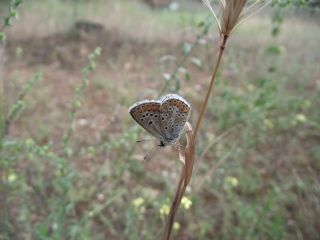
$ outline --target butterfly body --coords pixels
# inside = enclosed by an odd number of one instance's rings
[[[184,99],[180,96],[176,94],[169,94],[158,100],[146,100],[138,102],[133,105],[129,108],[129,112],[135,121],[139,124],[148,132],[152,135],[160,140],[160,147],[163,147],[167,145],[171,145],[175,144],[180,137],[181,132],[184,126],[188,119],[191,108],[190,104]]]

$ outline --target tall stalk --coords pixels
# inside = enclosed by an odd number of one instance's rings
[[[195,146],[196,134],[198,130],[205,112],[208,102],[216,77],[221,61],[228,37],[229,36],[223,36],[221,42],[220,49],[217,61],[215,65],[207,93],[203,104],[201,110],[197,123],[195,131],[193,131],[191,125],[188,123],[186,127],[188,131],[186,135],[187,139],[187,145],[184,154],[183,161],[184,159],[184,164],[180,178],[176,189],[175,196],[171,205],[170,211],[167,220],[164,233],[163,240],[170,240],[173,225],[175,217],[183,196],[191,178],[192,174],[195,157]]]
[[[180,152],[180,160],[181,158],[181,153],[183,153],[182,159],[184,163],[173,201],[172,202],[163,237],[163,240],[170,240],[173,225],[176,214],[187,186],[191,178],[195,159],[195,153],[196,137],[202,122],[214,84],[218,70],[221,64],[222,57],[226,46],[227,39],[240,22],[246,19],[244,12],[248,13],[248,11],[243,11],[248,0],[220,0],[221,14],[220,21],[212,8],[209,0],[202,0],[204,4],[208,7],[217,22],[220,33],[221,39],[220,49],[218,57],[213,69],[213,71],[207,92],[196,124],[195,130],[193,132],[191,124],[186,124],[187,131],[186,135],[187,139],[187,145],[185,150]],[[270,3],[270,0],[266,0],[265,4],[257,8],[246,17],[251,16],[262,9]],[[257,0],[246,9],[248,10],[254,8],[254,6],[259,5],[259,0]]]
[[[213,72],[211,78],[208,90],[204,101],[202,105],[200,114],[198,118],[194,132],[194,138],[196,138],[197,133],[204,115],[205,111],[207,107],[208,101],[211,94],[216,77],[221,61],[225,48],[228,37],[227,35],[223,35],[220,47],[218,58],[216,63],[215,64]]]

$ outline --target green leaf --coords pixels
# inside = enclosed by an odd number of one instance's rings
[[[272,46],[267,47],[266,52],[268,54],[275,55],[279,55],[282,51],[283,50],[279,47],[274,45],[270,45]]]
[[[193,57],[190,59],[191,62],[199,68],[202,68],[203,65],[201,60],[197,58]]]
[[[163,76],[163,78],[167,81],[171,81],[172,79],[172,75],[168,73],[164,73]]]
[[[6,34],[4,32],[0,32],[0,43],[2,43],[6,41]]]
[[[189,73],[187,71],[185,74],[185,79],[186,81],[190,81],[191,78]]]
[[[177,77],[176,80],[175,91],[179,91],[181,86],[180,81],[179,77],[178,79]]]
[[[189,43],[184,43],[182,47],[183,54],[185,55],[190,53],[192,49],[192,45]]]

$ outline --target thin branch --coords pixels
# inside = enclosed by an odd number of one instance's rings
[[[240,125],[236,125],[228,129],[212,141],[209,143],[202,153],[202,154],[199,158],[198,162],[201,162],[202,160],[213,145],[214,145],[231,133],[234,129],[235,129]]]
[[[222,57],[225,47],[228,36],[223,36],[222,42],[220,48],[218,59],[215,65],[214,69],[209,86],[205,99],[204,103],[203,103],[199,117],[197,121],[194,133],[194,137],[195,139],[197,134],[202,120],[207,106],[210,95],[212,91],[213,85],[215,81],[218,69],[220,65]]]
[[[200,192],[203,185],[206,181],[206,180],[210,178],[210,176],[214,176],[213,175],[216,171],[225,161],[231,154],[233,151],[235,146],[236,145],[232,146],[228,153],[215,164],[211,167],[207,173],[201,178],[198,179],[194,187],[195,190],[196,188],[196,191]]]

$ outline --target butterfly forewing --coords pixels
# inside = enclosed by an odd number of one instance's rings
[[[160,125],[160,113],[159,111],[161,103],[160,101],[152,100],[146,100],[137,103],[133,105],[129,108],[129,112],[136,122],[152,135],[158,138],[158,139],[162,139],[162,135],[163,135]]]

